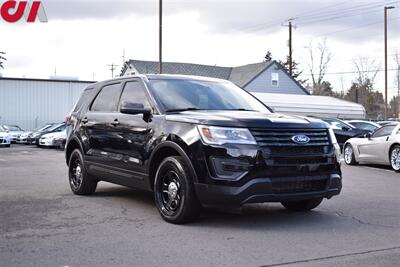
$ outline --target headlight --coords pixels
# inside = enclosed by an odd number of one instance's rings
[[[229,143],[234,144],[257,144],[254,138],[251,134],[249,130],[245,128],[227,128],[223,127],[205,126],[199,125],[198,128],[199,132],[204,143],[211,144],[220,145]]]

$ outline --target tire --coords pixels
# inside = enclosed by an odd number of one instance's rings
[[[344,148],[344,153],[343,151],[344,159],[345,163],[348,165],[355,165],[357,164],[354,153],[354,150],[351,144],[346,144]]]
[[[282,205],[287,209],[293,211],[300,212],[309,211],[314,209],[320,205],[323,200],[323,198],[319,198],[315,199],[312,199],[299,201],[295,201],[281,202]]]
[[[183,224],[195,220],[200,214],[201,206],[194,191],[193,178],[189,169],[182,157],[176,156],[165,158],[158,167],[154,183],[154,187],[155,203],[163,219],[169,223],[178,224]]]
[[[400,146],[398,145],[394,145],[396,146],[393,146],[390,152],[389,161],[390,159],[390,164],[392,168],[395,172],[400,172]]]
[[[79,149],[75,149],[71,154],[68,165],[69,167],[68,173],[69,175],[69,181],[70,187],[73,193],[77,195],[88,195],[93,194],[96,190],[97,184],[97,180],[87,173],[86,169],[84,165],[83,157],[81,152]]]

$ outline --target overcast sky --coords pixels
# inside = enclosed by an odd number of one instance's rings
[[[346,90],[355,76],[351,73],[337,74],[344,72],[353,72],[355,68],[352,62],[355,58],[364,57],[374,58],[383,70],[383,5],[389,5],[398,7],[389,11],[389,69],[395,68],[393,56],[400,48],[400,1],[380,1],[376,0],[362,1],[306,1],[286,0],[274,1],[238,0],[234,1],[222,0],[182,0],[178,1],[164,0],[164,61],[185,62],[225,66],[236,66],[263,61],[264,54],[269,50],[273,53],[274,59],[284,59],[288,52],[287,44],[288,34],[287,27],[283,26],[289,18],[294,18],[294,58],[304,70],[304,78],[309,78],[307,67],[308,53],[305,47],[312,42],[316,44],[325,39],[333,57],[326,79],[332,83],[337,91]],[[118,73],[122,64],[123,49],[127,59],[158,60],[158,0],[134,1],[101,1],[89,0],[83,1],[49,0],[43,1],[49,22],[29,24],[23,21],[13,24],[0,21],[0,51],[6,51],[8,60],[2,76],[21,77],[47,78],[56,71],[57,75],[78,77],[82,80],[99,80],[110,78],[111,74],[107,65],[113,63],[118,65]],[[394,93],[394,70],[388,74],[390,95]],[[377,88],[383,89],[383,71],[377,77]]]

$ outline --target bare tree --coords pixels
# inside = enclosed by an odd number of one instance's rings
[[[331,60],[332,58],[332,54],[328,48],[326,43],[326,39],[320,42],[315,48],[311,42],[307,48],[309,52],[309,57],[308,68],[311,74],[313,90],[316,91],[321,91],[323,82]]]
[[[376,63],[376,59],[372,59],[367,57],[361,57],[353,60],[353,63],[357,71],[357,73],[356,82],[362,86],[365,85],[369,84],[373,85],[375,81],[377,75],[379,71],[380,66]]]

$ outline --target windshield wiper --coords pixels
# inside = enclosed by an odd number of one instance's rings
[[[173,109],[169,109],[165,111],[168,113],[173,112],[177,112],[190,111],[203,110],[205,109],[201,109],[190,107],[192,108]]]

